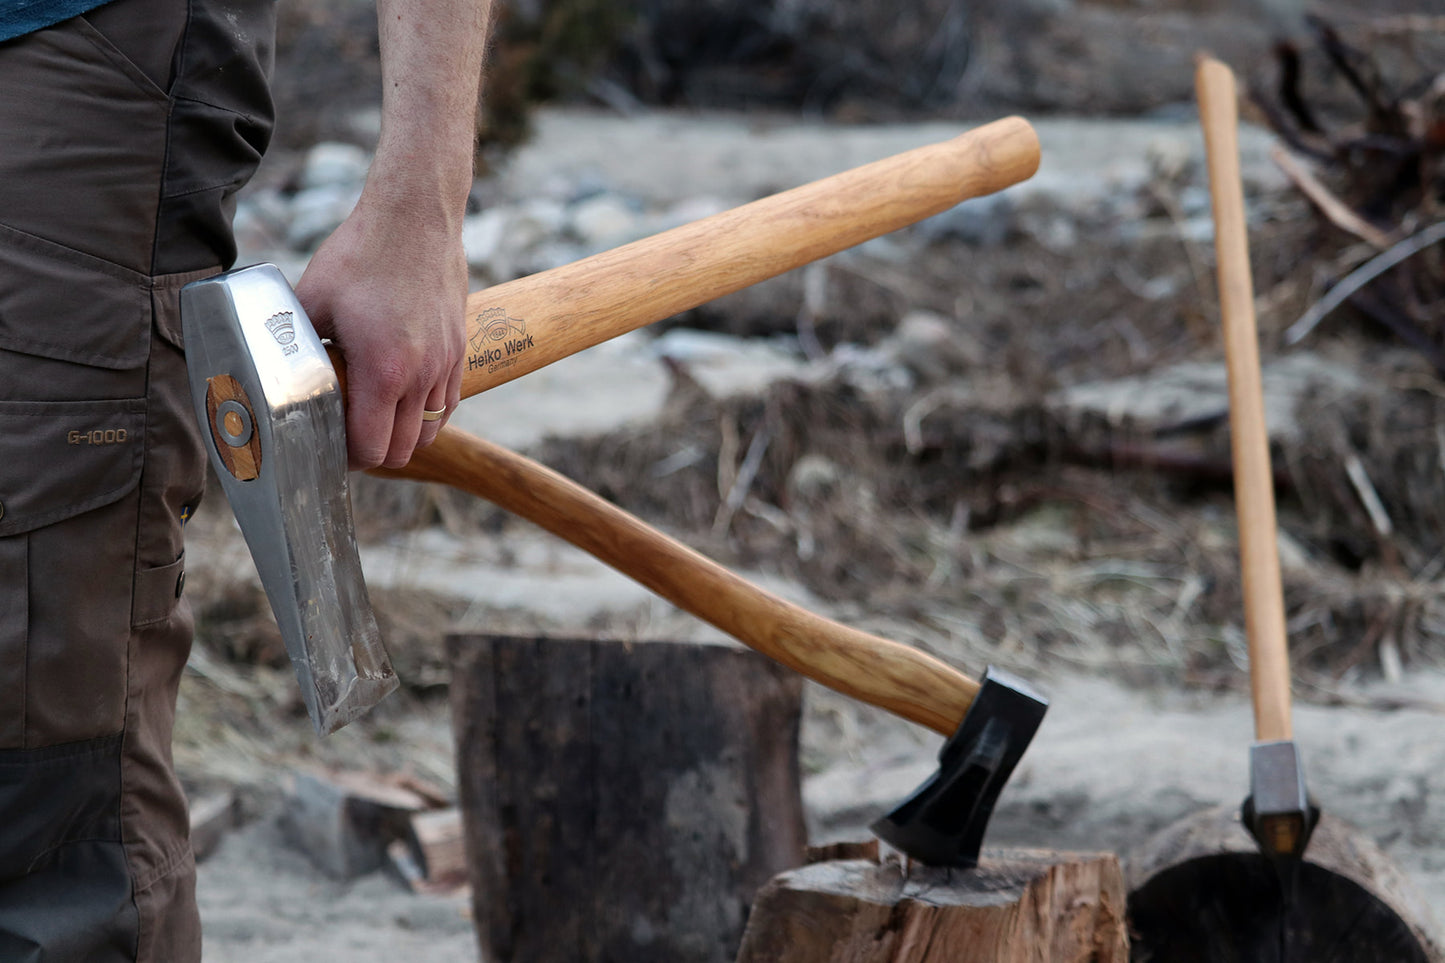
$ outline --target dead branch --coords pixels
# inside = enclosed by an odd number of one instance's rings
[[[1445,239],[1445,221],[1441,221],[1399,242],[1348,274],[1292,325],[1285,331],[1285,344],[1294,345],[1306,338],[1328,314],[1380,275],[1423,250]]]

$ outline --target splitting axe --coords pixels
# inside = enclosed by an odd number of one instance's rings
[[[192,283],[182,290],[182,314],[193,400],[214,466],[258,568],[318,734],[333,732],[371,707],[398,685],[366,597],[347,494],[343,367],[339,353],[320,342],[289,285],[275,267],[262,264]],[[874,829],[911,856],[940,865],[972,865],[994,800],[1041,720],[1046,702],[1018,681],[991,670],[981,687],[941,662],[913,649],[829,622],[761,591],[660,535],[567,480],[449,427],[403,471],[473,490],[569,538],[581,538],[587,519],[610,518],[585,547],[662,594],[785,664],[823,683],[947,734],[940,773]],[[1038,139],[1027,121],[1008,117],[944,142],[900,154],[563,266],[470,295],[464,398],[610,339],[1028,178],[1039,165]],[[527,486],[551,499],[538,502]]]
[[[1292,894],[1295,875],[1320,814],[1307,793],[1301,757],[1292,735],[1290,672],[1269,444],[1265,418],[1243,192],[1239,163],[1235,79],[1228,66],[1207,56],[1197,63],[1196,85],[1211,188],[1221,318],[1229,388],[1229,408],[1243,596],[1256,736],[1250,758],[1251,791],[1242,808],[1242,820],[1262,852],[1278,868],[1287,900]]]

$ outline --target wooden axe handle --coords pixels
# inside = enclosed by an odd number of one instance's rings
[[[1216,59],[1201,58],[1196,70],[1196,88],[1205,142],[1212,198],[1219,295],[1229,387],[1230,419],[1245,617],[1257,741],[1286,741],[1292,738],[1290,672],[1268,434],[1265,421],[1255,311],[1239,153],[1236,82],[1230,68]]]
[[[980,686],[975,681],[920,650],[844,626],[777,597],[651,527],[582,486],[529,459],[452,427],[445,427],[432,445],[418,450],[406,468],[373,470],[377,476],[442,483],[484,498],[536,524],[621,571],[664,598],[786,666],[834,690],[949,736],[954,735]]]
[[[998,191],[1033,175],[1039,165],[1039,144],[1032,126],[1013,116],[985,125],[945,142],[918,148],[735,208],[571,264],[487,288],[468,298],[468,351],[462,389],[465,398],[535,370],[581,350],[941,212],[966,199]]]

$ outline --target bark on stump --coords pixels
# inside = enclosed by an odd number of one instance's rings
[[[1425,902],[1383,852],[1350,827],[1325,812],[1311,839],[1288,906],[1283,900],[1279,874],[1241,824],[1238,807],[1218,807],[1185,819],[1157,834],[1128,859],[1129,916],[1136,960],[1199,961],[1331,961],[1335,963],[1441,963],[1438,928]]]
[[[481,952],[486,961],[673,963],[733,960],[755,892],[777,872],[801,864],[806,841],[797,753],[803,679],[754,652],[731,646],[461,635],[448,638],[460,795]]]
[[[864,859],[831,860],[781,874],[766,886],[756,900],[737,963],[1026,963],[1124,963],[1128,959],[1124,881],[1118,861],[1112,854],[1077,854],[1029,850],[988,850],[975,870],[950,870],[913,865],[906,876],[898,863]]]

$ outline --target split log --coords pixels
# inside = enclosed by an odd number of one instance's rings
[[[1141,958],[1186,963],[1223,960],[1329,960],[1335,963],[1363,963],[1386,960],[1402,963],[1442,963],[1438,929],[1424,900],[1382,851],[1341,821],[1325,813],[1315,829],[1295,880],[1293,898],[1285,903],[1278,869],[1263,857],[1241,823],[1238,807],[1224,806],[1204,811],[1160,832],[1128,858],[1129,918],[1135,947]]]
[[[405,835],[412,816],[429,808],[428,799],[372,773],[298,770],[292,773],[286,793],[286,803],[279,822],[283,835],[325,873],[338,880],[351,880],[383,867],[388,843]]]
[[[898,862],[869,859],[831,860],[779,875],[758,895],[737,963],[1024,963],[1123,963],[1130,959],[1124,919],[1125,891],[1120,864],[1112,854],[1079,854],[1029,850],[986,850],[977,868],[963,871],[911,865],[906,873]]]
[[[414,893],[431,895],[451,895],[467,887],[467,864],[461,815],[457,808],[443,808],[411,815],[407,835],[388,844],[386,852],[391,868]]]
[[[733,646],[472,636],[449,637],[460,798],[482,958],[533,963],[625,960],[635,963],[733,960],[753,896],[776,872],[801,863],[806,840],[797,753],[802,677],[748,650]]]

